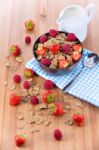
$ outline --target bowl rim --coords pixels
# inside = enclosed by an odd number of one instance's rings
[[[81,58],[76,62],[72,65],[67,67],[68,68],[51,68],[44,65],[40,63],[39,59],[38,61],[34,53],[35,49],[36,42],[37,44],[39,40],[42,35],[48,35],[49,33],[50,32],[46,32],[46,33],[39,36],[35,41],[33,45],[33,50],[32,48],[33,54],[33,56],[40,65],[44,68],[48,70],[49,69],[53,71],[61,70],[64,71],[62,70],[67,70],[73,67],[74,66],[75,68],[75,65],[79,63],[82,58],[83,53],[83,49],[82,42],[76,37],[77,40],[79,44],[81,44],[82,47]],[[67,34],[71,32],[59,31],[57,32],[62,33],[63,33]]]

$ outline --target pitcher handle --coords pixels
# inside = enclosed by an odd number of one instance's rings
[[[85,9],[88,15],[88,19],[89,17],[88,22],[88,23],[92,20],[95,15],[96,10],[96,6],[95,3],[90,3]]]

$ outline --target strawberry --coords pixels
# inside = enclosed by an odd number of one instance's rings
[[[48,103],[53,103],[51,102],[55,101],[55,97],[53,92],[51,91],[45,91],[47,92],[43,93],[42,98],[43,102]]]
[[[35,25],[34,21],[30,20],[28,20],[25,22],[25,26],[28,31],[29,31],[33,30]]]
[[[24,76],[27,78],[32,78],[33,77],[35,73],[32,69],[26,68],[25,68],[24,72]]]
[[[14,57],[16,57],[20,55],[21,53],[20,47],[17,45],[12,45],[9,49],[9,50]]]
[[[73,45],[72,49],[75,51],[82,52],[82,48],[81,44],[76,44],[74,45]]]
[[[20,146],[19,147],[23,145],[25,142],[26,141],[23,135],[17,135],[16,134],[15,139],[16,146]]]
[[[42,46],[42,47],[36,50],[36,54],[40,56],[44,56],[45,55],[47,50],[46,51],[46,47]]]
[[[59,44],[54,44],[49,47],[50,51],[54,54],[57,54],[59,52],[60,48]]]
[[[71,56],[74,61],[76,61],[80,59],[81,57],[81,53],[79,51],[75,51],[73,52],[72,52]]]
[[[22,97],[19,95],[17,95],[13,93],[11,93],[10,96],[10,105],[15,106],[19,104],[20,104]]]
[[[54,138],[59,141],[60,140],[62,139],[62,133],[60,129],[55,129],[54,132]]]
[[[51,106],[51,110],[53,115],[58,116],[63,115],[65,113],[64,110],[64,109],[61,103],[57,102],[58,103],[53,104],[53,106]]]
[[[65,68],[69,66],[69,61],[66,59],[60,59],[58,65],[58,67],[62,69],[63,68]]]
[[[81,126],[83,125],[85,118],[86,117],[82,114],[74,114],[72,117],[75,124],[76,122],[76,125]]]

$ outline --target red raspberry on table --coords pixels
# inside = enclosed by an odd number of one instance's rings
[[[24,89],[29,89],[30,88],[30,84],[29,81],[24,81],[23,86]]]
[[[70,50],[71,46],[68,44],[63,44],[62,47],[62,51],[66,54],[68,54]]]
[[[62,139],[62,133],[60,129],[55,129],[54,132],[54,138],[59,141],[60,140]]]
[[[40,43],[42,43],[42,44],[48,40],[48,37],[46,35],[42,35],[40,38]]]
[[[49,35],[52,37],[56,37],[57,36],[59,32],[58,31],[54,29],[50,29],[49,31]]]
[[[26,44],[30,44],[31,42],[31,40],[30,36],[26,36],[25,38],[25,42]]]
[[[48,58],[44,58],[40,61],[41,63],[41,64],[45,66],[49,66],[51,63],[50,59]]]
[[[20,83],[21,79],[20,75],[16,74],[15,74],[13,78],[14,82],[16,83]]]
[[[39,100],[36,96],[32,96],[30,100],[31,104],[35,105],[39,104]]]
[[[55,84],[50,80],[46,80],[44,83],[44,88],[48,90],[50,90],[54,88],[55,86]]]
[[[71,41],[71,42],[76,40],[76,37],[74,33],[69,33],[67,36],[67,41]]]

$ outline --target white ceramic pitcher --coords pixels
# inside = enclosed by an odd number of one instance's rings
[[[95,14],[96,9],[96,5],[93,3],[92,3],[88,5],[85,9],[79,5],[70,5],[64,8],[59,15],[59,18],[57,20],[58,28],[60,31],[64,31],[68,32],[75,33],[75,34],[81,42],[85,40],[87,36],[87,28],[89,23],[93,18]]]

